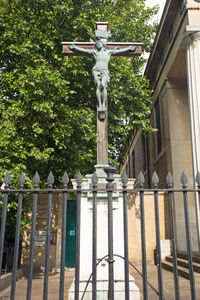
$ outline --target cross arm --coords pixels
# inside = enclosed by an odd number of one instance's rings
[[[131,57],[140,56],[142,52],[142,43],[136,42],[119,43],[117,42],[108,42],[106,43],[105,44],[105,48],[108,50],[116,50],[116,46],[118,49],[118,51],[131,46],[135,48],[136,46],[135,51],[124,52],[111,54],[114,56],[122,56]],[[63,42],[62,45],[63,50],[63,54],[66,56],[90,56],[92,55],[92,51],[91,54],[83,52],[73,51],[69,48],[71,46],[70,45],[74,44],[75,46],[83,48],[89,50],[94,50],[95,44],[95,42]]]

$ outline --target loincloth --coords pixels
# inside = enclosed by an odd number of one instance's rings
[[[94,77],[95,83],[97,86],[102,83],[103,80],[106,88],[107,87],[110,81],[110,79],[109,70],[105,69],[101,70],[96,69],[98,70],[93,70],[92,73]]]

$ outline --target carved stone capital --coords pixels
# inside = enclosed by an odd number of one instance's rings
[[[177,49],[178,50],[182,50],[186,51],[188,47],[189,46],[194,43],[200,40],[200,26],[186,26],[186,29],[181,38],[178,44]]]

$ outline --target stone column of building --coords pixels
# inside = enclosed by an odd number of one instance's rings
[[[188,93],[188,100],[190,111],[190,116],[191,138],[192,155],[193,167],[193,177],[195,178],[198,170],[200,172],[200,27],[194,26],[186,26],[186,30],[181,44],[181,48],[186,50],[187,58],[187,71]],[[197,197],[195,202],[196,206],[197,226],[199,247],[200,245],[200,223],[199,202]]]
[[[193,162],[193,166],[194,178],[199,170],[200,172],[200,31],[192,33],[188,36],[187,41],[189,42],[187,46],[187,70],[188,88],[189,104],[190,108],[191,124],[191,134],[192,146]]]

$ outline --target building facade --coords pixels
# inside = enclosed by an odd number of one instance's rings
[[[157,132],[150,134],[146,137],[142,136],[139,132],[132,132],[129,138],[126,156],[126,161],[121,170],[122,173],[125,169],[130,177],[137,177],[141,169],[145,176],[146,186],[152,187],[151,179],[154,171],[156,171],[160,179],[159,186],[162,187],[166,186],[166,177],[169,170],[172,174],[174,179],[174,187],[181,188],[180,178],[183,170],[188,178],[188,186],[193,187],[195,183],[194,179],[198,170],[200,170],[200,72],[200,1],[194,0],[168,0],[166,3],[149,59],[146,68],[145,73],[150,82],[150,87],[153,91],[153,99],[150,118],[152,127],[157,128]],[[191,194],[189,199],[191,227],[193,247],[194,252],[199,251],[199,203],[197,195]],[[184,237],[184,215],[183,200],[175,194],[174,198],[178,251],[186,251],[186,245]]]

